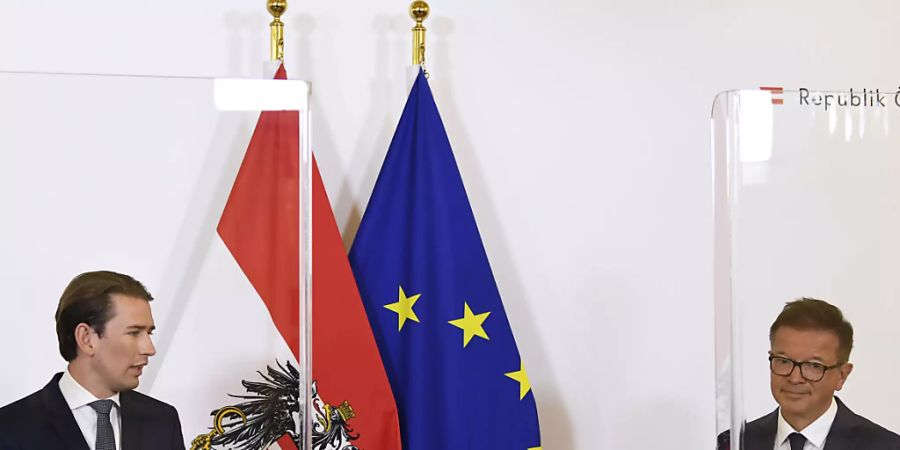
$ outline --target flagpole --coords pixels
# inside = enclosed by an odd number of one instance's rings
[[[298,141],[299,208],[298,251],[299,262],[298,281],[298,311],[299,315],[298,320],[300,329],[298,335],[300,339],[298,362],[300,366],[302,389],[299,385],[298,399],[301,399],[301,408],[296,431],[301,440],[299,448],[305,450],[312,450],[311,406],[312,398],[311,384],[312,380],[312,330],[312,290],[310,273],[312,268],[311,207],[311,192],[309,188],[311,177],[311,164],[309,149],[309,111],[298,111],[299,125],[307,124],[297,128],[300,133]],[[270,27],[270,58],[273,62],[284,63],[284,24],[281,19],[288,6],[288,0],[267,0],[267,9],[273,17]]]
[[[312,393],[313,374],[312,369],[313,361],[312,338],[313,318],[312,274],[313,268],[312,255],[313,251],[312,196],[312,168],[313,164],[311,149],[311,116],[308,105],[304,111],[298,112],[300,138],[298,142],[299,160],[299,212],[300,216],[299,229],[299,250],[298,255],[301,259],[299,266],[301,270],[298,279],[300,292],[298,293],[301,334],[300,356],[303,366],[303,389],[301,393],[305,398],[302,420],[299,425],[303,438],[301,450],[313,450],[312,422],[313,418]]]
[[[425,62],[425,37],[426,29],[423,25],[423,21],[429,16],[430,10],[428,3],[423,0],[416,0],[411,3],[409,9],[409,15],[416,21],[416,25],[412,29],[413,37],[412,62],[414,66],[424,66]]]
[[[287,0],[267,0],[267,9],[274,18],[270,25],[270,30],[271,34],[270,41],[270,57],[272,61],[283,61],[284,57],[284,24],[281,20],[281,16],[287,10]]]

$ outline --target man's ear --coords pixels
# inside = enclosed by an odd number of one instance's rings
[[[837,385],[836,390],[840,391],[852,371],[854,367],[852,363],[846,363],[839,368],[839,372],[840,380]]]
[[[89,356],[93,356],[96,352],[95,348],[96,344],[96,339],[99,337],[92,327],[85,323],[79,323],[76,327],[74,331],[75,340],[79,353],[83,353]]]

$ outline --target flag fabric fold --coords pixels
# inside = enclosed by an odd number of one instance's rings
[[[303,437],[296,435],[298,410],[311,415],[313,450],[401,450],[396,407],[374,338],[358,293],[331,207],[317,165],[313,162],[311,185],[312,195],[312,380],[304,380],[299,348],[306,336],[300,331],[300,190],[299,127],[300,114],[296,111],[263,111],[259,118],[217,228],[219,237],[257,295],[251,301],[262,301],[271,319],[270,325],[284,341],[274,343],[272,347],[289,348],[291,357],[277,351],[254,356],[255,360],[267,360],[265,366],[239,367],[241,355],[228,355],[231,360],[225,371],[214,372],[219,385],[222,378],[229,378],[230,392],[220,392],[223,398],[231,394],[241,401],[214,405],[211,415],[222,420],[223,433],[198,436],[196,443],[210,443],[212,449],[297,449]],[[265,337],[258,329],[236,329],[231,339],[252,340]],[[312,382],[313,395],[312,404],[305,407],[299,386]],[[258,374],[250,379],[242,379],[234,374],[235,369]],[[286,79],[285,68],[280,66],[274,78]]]
[[[261,113],[218,225],[217,232],[269,311],[275,325],[292,352],[295,359],[299,359],[299,210],[300,206],[299,193],[300,180],[299,161],[299,113],[295,111],[266,111]],[[287,78],[283,66],[276,72],[276,78]]]
[[[527,450],[541,448],[536,406],[525,366],[519,354],[452,150],[426,78],[421,70],[412,88],[350,252],[350,262],[397,402],[404,450]]]
[[[340,403],[347,401],[354,411],[355,416],[350,423],[357,437],[351,443],[361,450],[401,450],[397,408],[391,390],[347,257],[341,236],[315,159],[313,159],[312,181],[313,261],[313,377],[322,396]]]

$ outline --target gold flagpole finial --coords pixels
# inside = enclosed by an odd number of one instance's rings
[[[425,35],[426,29],[423,25],[423,21],[427,18],[430,12],[429,4],[422,0],[416,0],[411,3],[409,9],[410,16],[416,21],[416,25],[412,28],[413,36],[413,65],[424,65],[425,61]]]
[[[271,49],[270,53],[272,61],[283,61],[284,55],[284,24],[280,18],[287,8],[287,0],[267,0],[267,9],[275,19],[270,23],[271,35],[271,41],[270,39]]]

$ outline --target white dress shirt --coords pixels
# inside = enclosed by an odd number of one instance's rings
[[[805,428],[799,431],[792,428],[783,417],[779,408],[777,432],[775,442],[774,450],[791,450],[789,438],[790,434],[797,432],[803,435],[806,439],[803,450],[822,450],[825,444],[826,439],[837,413],[837,404],[833,397],[831,404],[827,410],[817,419]]]
[[[98,413],[90,405],[93,401],[104,400],[96,397],[78,383],[71,375],[67,369],[63,374],[59,382],[59,387],[87,443],[90,450],[96,450],[97,424]],[[114,405],[110,412],[110,419],[114,433],[117,450],[122,450],[121,442],[120,397],[118,393],[108,399],[113,401]]]

